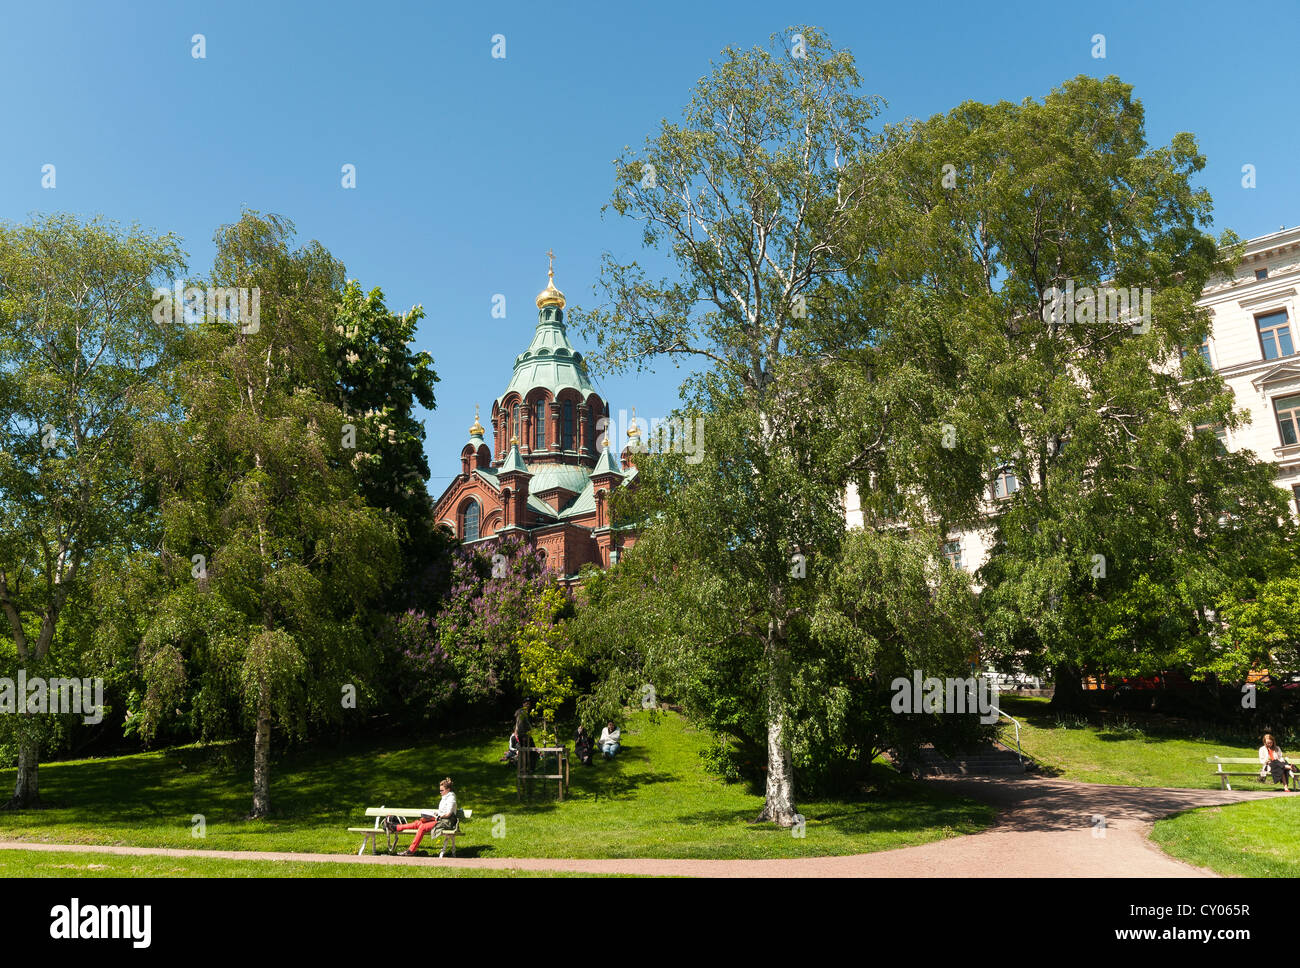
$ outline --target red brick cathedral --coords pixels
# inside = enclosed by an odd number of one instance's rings
[[[555,286],[552,266],[546,288],[537,296],[538,322],[530,345],[515,361],[512,379],[491,408],[492,448],[487,444],[477,411],[468,441],[461,451],[461,472],[436,502],[435,517],[465,544],[515,532],[546,553],[548,567],[572,581],[584,564],[593,563],[607,569],[635,539],[630,529],[613,527],[609,511],[610,492],[635,478],[636,470],[629,460],[615,459],[608,439],[598,440],[597,424],[609,418],[609,405],[591,386],[585,361],[569,342],[564,323],[565,296]]]

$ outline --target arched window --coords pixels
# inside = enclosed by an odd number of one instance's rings
[[[478,540],[480,525],[480,508],[476,501],[471,500],[466,506],[463,512],[462,531],[462,540],[467,542]]]
[[[521,439],[522,428],[520,422],[520,418],[521,410],[520,406],[517,402],[513,408],[513,422],[511,435],[512,439]]]
[[[564,401],[563,418],[562,449],[567,451],[573,449],[574,431],[574,417],[573,404],[571,400]]]
[[[536,420],[535,449],[543,449],[546,445],[546,400],[538,400],[536,403]]]

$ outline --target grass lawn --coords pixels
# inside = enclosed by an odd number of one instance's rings
[[[1214,767],[1205,761],[1207,756],[1256,757],[1259,742],[1244,746],[1245,737],[1215,736],[1185,723],[1181,725],[1156,717],[1106,713],[1104,723],[1069,715],[1061,716],[1048,710],[1047,699],[1002,695],[998,705],[1021,722],[1021,747],[1043,767],[1043,773],[1077,781],[1130,786],[1152,786],[1218,790],[1220,783],[1213,775]],[[1271,790],[1277,788],[1246,777],[1233,778],[1234,789]],[[1013,725],[1002,722],[1001,739],[1014,749],[1015,733]]]
[[[0,813],[0,839],[161,847],[349,853],[357,850],[361,839],[344,828],[365,825],[364,808],[381,804],[436,806],[438,778],[453,776],[461,805],[475,812],[457,845],[460,857],[537,857],[776,858],[860,853],[918,844],[984,829],[994,817],[991,807],[931,790],[878,766],[874,790],[854,800],[801,802],[807,835],[751,823],[763,800],[745,785],[728,785],[702,771],[698,753],[707,739],[674,713],[660,714],[657,722],[641,711],[630,719],[619,757],[586,768],[574,764],[569,799],[561,805],[538,791],[530,803],[516,803],[514,769],[498,762],[505,738],[485,731],[431,739],[428,743],[355,744],[338,748],[292,751],[273,757],[270,820],[242,820],[251,806],[251,753],[245,746],[187,747],[122,757],[51,763],[40,766],[41,791],[47,810]],[[207,834],[200,840],[191,833],[194,815],[204,816]],[[0,789],[12,788],[14,771],[0,770]],[[0,853],[0,865],[32,863]],[[126,863],[145,866],[153,861],[127,857]],[[63,854],[49,863],[74,863]]]
[[[1156,822],[1151,840],[1173,856],[1228,876],[1275,877],[1300,877],[1300,794],[1279,794],[1277,798],[1220,807],[1208,807],[1184,813]]]
[[[93,853],[58,852],[54,853],[19,850],[0,850],[0,878],[143,877],[263,878],[268,877],[373,878],[398,876],[407,877],[566,877],[617,876],[504,869],[457,869],[420,865],[351,864],[331,862],[292,862],[257,860],[244,861],[219,858],[177,858],[150,856],[122,856]]]

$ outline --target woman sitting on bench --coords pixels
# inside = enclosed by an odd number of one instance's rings
[[[1290,777],[1300,774],[1296,767],[1288,762],[1277,745],[1272,734],[1266,733],[1263,737],[1264,745],[1259,748],[1259,756],[1261,763],[1261,780],[1270,774],[1275,782],[1280,783],[1285,791],[1289,791],[1288,781]]]
[[[405,824],[386,824],[388,830],[393,833],[415,829],[416,835],[409,849],[403,853],[414,856],[424,836],[431,832],[436,836],[439,832],[455,830],[457,826],[457,814],[458,806],[456,797],[453,791],[453,781],[448,777],[440,781],[440,789],[441,799],[435,815],[422,814],[420,820]]]

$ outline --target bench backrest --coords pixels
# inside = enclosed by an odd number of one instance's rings
[[[417,817],[423,813],[436,814],[436,807],[416,808],[380,807],[366,808],[365,817],[380,817],[392,815],[411,817]],[[457,812],[467,819],[472,817],[472,809],[462,808]]]
[[[1206,762],[1212,763],[1229,764],[1248,764],[1257,765],[1261,762],[1257,758],[1229,757],[1210,756],[1206,758]]]

